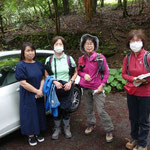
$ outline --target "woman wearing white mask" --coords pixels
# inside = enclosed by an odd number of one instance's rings
[[[128,34],[127,43],[127,47],[131,49],[131,54],[125,57],[123,63],[122,76],[126,81],[127,79],[127,83],[125,87],[129,87],[127,89],[127,100],[129,112],[129,118],[131,126],[131,134],[132,140],[130,141],[126,144],[126,148],[136,150],[147,150],[147,140],[150,127],[149,119],[150,109],[150,78],[143,79],[141,80],[137,78],[139,75],[148,73],[147,69],[146,69],[144,61],[145,55],[148,52],[144,49],[146,38],[146,37],[143,31],[144,30],[133,30]],[[148,64],[149,62],[148,67],[149,67],[150,57],[148,54],[147,58]],[[140,84],[140,86],[135,87],[134,84]]]
[[[60,127],[61,123],[61,119],[63,119],[64,129],[65,137],[67,138],[71,138],[72,136],[71,132],[70,131],[70,115],[69,110],[71,106],[72,102],[73,90],[73,84],[77,76],[77,70],[75,62],[71,56],[67,56],[64,52],[66,45],[65,39],[64,38],[60,36],[55,36],[57,37],[53,38],[52,43],[54,50],[54,55],[47,58],[45,64],[45,70],[46,68],[45,75],[46,77],[50,75],[51,76],[55,78],[55,81],[53,81],[56,87],[56,92],[59,102],[60,100],[60,105],[58,109],[58,117],[54,117],[54,124],[55,124],[54,128],[54,132],[52,136],[52,139],[55,140],[59,138],[59,134],[61,133],[61,129]]]

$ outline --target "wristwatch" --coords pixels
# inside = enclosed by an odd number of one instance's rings
[[[75,82],[73,80],[69,80],[71,81],[71,85],[72,84]]]

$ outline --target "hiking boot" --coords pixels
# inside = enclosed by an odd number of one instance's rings
[[[95,124],[91,124],[86,128],[85,133],[86,134],[88,135],[89,134],[96,128],[96,125]]]
[[[128,142],[127,141],[126,147],[127,149],[132,150],[136,145],[136,140],[133,139],[131,140]]]
[[[28,140],[30,146],[34,146],[37,145],[37,142],[35,137],[29,137]]]
[[[54,128],[54,133],[53,133],[51,138],[54,140],[57,140],[59,138],[59,134],[61,134],[61,130],[60,125],[61,121],[59,120],[54,120],[55,127]]]
[[[132,149],[134,150],[138,150],[138,145],[137,145]]]
[[[106,135],[106,142],[109,143],[113,141],[113,133],[111,132],[107,132]]]
[[[135,146],[137,147],[133,148],[133,150],[147,150],[147,146],[145,147],[139,146]]]
[[[54,128],[54,133],[52,135],[52,140],[57,140],[58,139],[60,134],[61,134],[61,130],[60,127],[58,128]]]
[[[38,142],[43,142],[44,141],[44,137],[43,137],[40,135],[36,135],[35,137]]]
[[[70,137],[71,139],[72,135],[70,129],[70,119],[67,120],[63,119],[64,126],[64,130],[65,138],[69,139]]]
[[[147,150],[147,146],[145,147],[140,146],[139,145],[138,150]]]

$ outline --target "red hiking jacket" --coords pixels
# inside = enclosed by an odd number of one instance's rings
[[[127,84],[128,82],[133,83],[133,78],[139,76],[139,75],[148,73],[144,65],[143,59],[144,57],[144,55],[147,51],[143,49],[142,49],[137,56],[137,58],[133,52],[132,52],[130,57],[128,71],[129,69],[130,75],[127,74],[126,65],[127,67],[127,56],[125,57],[123,61],[122,76],[126,81],[127,79]],[[147,78],[149,83],[145,85],[140,85],[142,86],[137,87],[137,89],[134,94],[136,96],[142,96],[149,97],[150,95],[150,77],[148,78]],[[148,56],[148,62],[150,65],[150,56]]]

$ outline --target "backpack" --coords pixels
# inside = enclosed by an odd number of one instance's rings
[[[53,58],[53,56],[54,55],[50,56],[49,60],[45,66],[45,68],[49,75],[53,75],[54,73],[52,72],[51,65]],[[75,67],[72,67],[71,63],[70,56],[67,55],[67,63],[69,67],[69,73],[70,79],[72,77],[75,71]],[[56,60],[54,57],[54,66],[55,64],[54,69],[55,67],[55,72],[56,77],[55,77],[57,80],[57,75],[56,64]]]
[[[143,60],[145,68],[147,71],[148,72],[150,72],[150,68],[148,62],[148,56],[150,53],[150,52],[147,51],[144,55]],[[128,75],[130,75],[129,68],[129,64],[131,53],[128,53],[127,56],[127,63],[126,68]]]
[[[103,59],[100,55],[101,54],[97,53],[96,60],[98,64],[98,71],[97,69],[96,77],[97,77],[99,72],[100,72],[101,78],[102,79],[103,79],[105,70]],[[84,63],[85,55],[84,55],[80,57],[79,58],[78,63],[81,69],[81,72],[85,66],[85,61]]]

